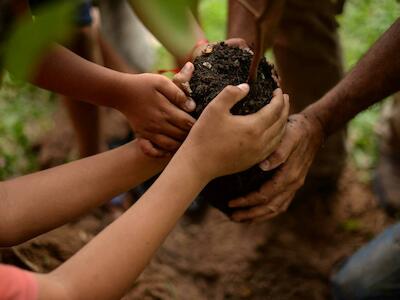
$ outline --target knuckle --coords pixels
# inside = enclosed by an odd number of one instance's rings
[[[284,160],[284,155],[282,151],[278,149],[273,155],[272,153],[270,160],[273,160],[275,162],[283,162]]]
[[[281,211],[282,213],[287,211],[289,207],[289,202],[285,204],[284,205],[281,209]]]
[[[156,132],[160,130],[161,128],[160,122],[155,121],[151,121],[146,128],[146,131],[151,132]]]
[[[253,122],[248,123],[247,127],[246,125],[245,133],[248,137],[252,138],[257,139],[261,136],[262,133],[262,129],[258,126],[257,122],[251,121]]]
[[[186,97],[184,93],[181,89],[177,88],[176,87],[175,101],[178,102],[184,103],[185,100],[186,102]]]
[[[155,74],[156,77],[155,78],[157,83],[162,84],[164,84],[169,81],[167,78],[161,75]]]
[[[259,202],[263,204],[267,203],[268,201],[268,197],[265,197],[267,196],[263,194],[259,194]]]
[[[183,75],[181,73],[177,73],[172,79],[173,82],[177,84],[183,83],[184,79],[183,81]]]
[[[303,186],[305,182],[305,178],[303,176],[299,176],[301,177],[296,178],[294,182],[294,185],[297,189]]]
[[[232,97],[236,96],[237,94],[237,89],[239,89],[231,85],[229,85],[224,88],[224,92],[227,96]]]
[[[256,136],[255,131],[255,130],[254,126],[248,126],[244,131],[244,135],[245,133],[246,137],[251,139],[255,137]]]
[[[218,104],[217,106],[215,102],[211,102],[213,103],[210,103],[210,105],[207,105],[204,111],[207,113],[205,114],[211,114],[211,115],[215,114],[219,111],[218,108]]]
[[[170,114],[165,107],[161,107],[163,108],[160,108],[159,113],[159,120],[160,118],[159,122],[162,121],[169,120],[171,116]],[[156,125],[160,126],[159,124]]]

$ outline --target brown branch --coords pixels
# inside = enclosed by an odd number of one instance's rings
[[[255,32],[255,42],[253,58],[251,64],[249,71],[248,82],[252,82],[256,80],[258,67],[263,53],[262,52],[264,48],[264,36],[263,32],[262,23],[268,11],[269,5],[271,1],[268,1],[263,8],[260,14],[254,6],[245,0],[235,0],[240,4],[251,14],[252,14],[254,18]]]
[[[245,0],[235,0],[240,4],[250,13],[256,18],[254,19],[258,19],[260,14],[258,12],[250,3]]]

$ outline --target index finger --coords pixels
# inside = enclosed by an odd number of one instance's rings
[[[162,80],[162,82],[158,87],[158,91],[165,97],[166,97],[169,102],[182,109],[185,111],[190,112],[194,110],[196,106],[195,101],[194,103],[193,99],[187,97],[183,90],[181,89],[170,80],[166,79],[167,80]]]

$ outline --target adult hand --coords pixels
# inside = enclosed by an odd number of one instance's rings
[[[189,132],[196,120],[187,113],[195,110],[195,102],[184,93],[177,85],[181,86],[181,84],[190,80],[194,68],[192,64],[188,62],[175,77],[174,82],[163,76],[153,74],[125,75],[120,92],[120,100],[115,107],[123,113],[129,121],[131,126],[139,140],[142,149],[146,154],[157,157],[164,156],[177,150]]]
[[[234,221],[261,221],[270,219],[287,210],[296,192],[304,183],[307,174],[315,156],[321,146],[323,139],[323,131],[319,122],[316,118],[302,114],[297,114],[289,117],[289,119],[284,136],[281,143],[273,154],[260,164],[261,169],[265,171],[269,171],[279,167],[276,171],[275,175],[269,181],[265,182],[259,190],[243,197],[230,201],[229,206],[240,209],[231,216]]]
[[[230,110],[236,103],[247,95],[249,87],[246,83],[238,86],[228,86],[207,106],[192,129],[188,137],[179,151],[180,155],[186,154],[186,162],[192,165],[197,170],[199,175],[209,179],[241,171],[261,161],[267,157],[275,150],[281,139],[285,129],[289,108],[289,97],[283,94],[281,89],[276,90],[270,104],[264,107],[256,113],[244,116],[235,116],[231,114]]]

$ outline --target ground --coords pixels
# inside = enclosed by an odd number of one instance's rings
[[[340,181],[338,194],[332,196],[314,195],[298,199],[288,213],[272,221],[261,224],[239,224],[231,222],[217,210],[210,208],[202,222],[193,223],[187,217],[182,218],[137,282],[123,299],[276,299],[317,300],[330,299],[329,275],[346,257],[392,222],[378,207],[370,186],[361,182],[355,174],[354,167],[349,163]],[[78,220],[17,247],[2,252],[3,260],[40,272],[48,272],[72,255],[115,218],[104,209],[97,209]],[[65,150],[59,141],[65,141],[65,137],[70,135],[68,127],[59,124],[59,128],[65,128],[63,133],[58,132],[39,148],[47,161],[56,161]],[[64,114],[57,113],[58,122],[66,122]]]

